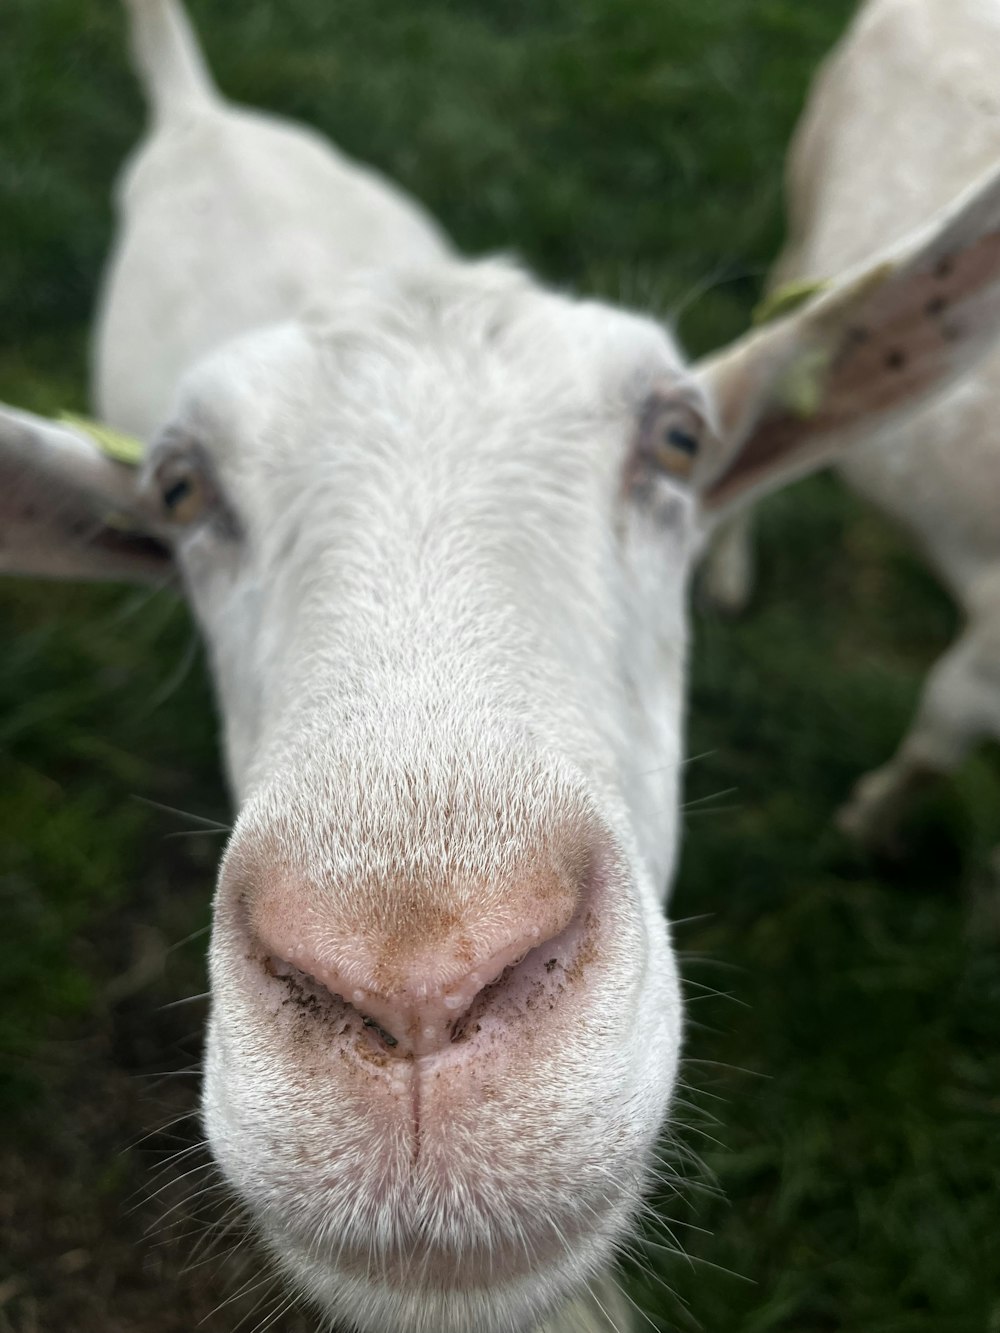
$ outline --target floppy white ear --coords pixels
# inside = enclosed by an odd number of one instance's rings
[[[1000,172],[991,172],[923,230],[872,263],[836,281],[808,305],[708,358],[696,368],[716,408],[715,439],[705,451],[695,479],[709,513],[734,504],[822,465],[889,414],[916,405],[974,364],[1000,334]]]
[[[138,469],[109,457],[86,431],[0,405],[0,573],[81,579],[162,580],[171,568],[170,550],[155,536],[153,520],[146,512],[137,492]]]

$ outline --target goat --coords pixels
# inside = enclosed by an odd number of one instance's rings
[[[683,1025],[676,965],[663,908],[677,853],[688,573],[710,516],[827,460],[876,414],[906,407],[985,352],[1000,325],[1000,174],[987,178],[917,235],[836,284],[809,307],[690,368],[669,332],[648,318],[549,292],[506,263],[463,261],[417,205],[304,130],[227,104],[214,86],[177,0],[127,0],[139,70],[152,104],[152,129],[128,168],[119,196],[120,230],[99,309],[94,402],[103,421],[147,444],[138,468],[110,456],[86,427],[0,409],[0,570],[33,575],[181,580],[210,650],[237,819],[221,865],[214,907],[203,1113],[212,1153],[290,1281],[325,1317],[369,1333],[567,1333],[626,1328],[630,1317],[610,1275],[615,1253],[633,1223],[676,1080]],[[932,293],[950,303],[946,323],[926,309]]]
[[[1000,102],[995,85],[1000,59],[1000,2],[988,0],[869,0],[817,77],[790,151],[787,175],[790,238],[771,278],[775,289],[790,281],[817,282],[899,237],[1000,159]],[[1000,404],[1000,358],[994,352],[970,374],[906,420],[871,431],[836,461],[836,470],[848,485],[907,529],[963,612],[966,623],[959,637],[931,671],[911,728],[890,762],[861,778],[837,819],[843,831],[865,843],[891,844],[898,819],[909,797],[928,777],[953,772],[980,738],[1000,738],[1000,442],[995,423]],[[751,592],[750,516],[744,511],[722,528],[704,571],[709,599],[730,611],[743,608]],[[952,317],[940,294],[928,291],[927,299],[945,325]]]

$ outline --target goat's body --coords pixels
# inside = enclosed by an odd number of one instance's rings
[[[99,415],[115,426],[147,439],[165,418],[181,375],[205,354],[238,335],[297,316],[316,298],[327,299],[359,270],[432,261],[446,256],[446,243],[430,217],[376,173],[349,161],[318,134],[274,118],[231,106],[201,84],[201,62],[181,48],[159,93],[158,111],[148,137],[132,159],[119,188],[119,230],[95,338],[94,394]],[[136,10],[145,4],[153,16],[162,19],[162,6],[133,0]],[[186,26],[164,31],[186,41]]]
[[[913,229],[1000,160],[1000,3],[996,0],[876,0],[863,11],[849,37],[824,67],[794,145],[787,172],[792,234],[777,269],[776,282],[823,278],[845,271]],[[854,448],[836,466],[852,486],[911,530],[962,606],[975,606],[981,584],[1000,577],[1000,531],[995,500],[1000,494],[1000,438],[995,425],[1000,396],[1000,356],[993,354],[971,377],[916,416]]]
[[[791,234],[771,281],[828,280],[910,231],[1000,160],[1000,0],[870,0],[818,76],[792,145],[786,178]],[[932,674],[917,722],[895,761],[863,780],[841,819],[848,832],[876,839],[889,830],[903,797],[923,772],[952,769],[978,736],[1000,734],[1000,527],[996,510],[1000,486],[1000,356],[993,352],[973,374],[906,421],[874,433],[841,456],[835,468],[857,492],[880,507],[909,532],[969,618],[969,628]],[[709,584],[723,604],[740,605],[749,592],[748,520],[738,516],[722,536],[708,570]]]

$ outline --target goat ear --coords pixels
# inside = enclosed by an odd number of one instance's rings
[[[928,227],[865,267],[826,287],[822,294],[779,321],[751,334],[696,367],[716,407],[715,438],[704,452],[695,479],[708,512],[720,510],[826,463],[891,413],[915,406],[971,366],[1000,335],[1000,172],[976,184]]]
[[[111,456],[112,448],[81,427],[59,423],[0,405],[0,573],[62,578],[161,581],[171,568],[170,550],[155,536],[155,525],[138,494],[138,468]]]

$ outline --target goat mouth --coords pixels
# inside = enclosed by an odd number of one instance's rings
[[[287,960],[270,954],[255,961],[298,1041],[325,1048],[326,1058],[349,1058],[369,1092],[374,1138],[394,1144],[380,1170],[387,1190],[415,1181],[424,1167],[437,1185],[445,1185],[457,1173],[447,1157],[457,1118],[464,1138],[479,1106],[515,1101],[526,1069],[548,1058],[564,1027],[563,996],[579,985],[598,948],[599,921],[592,902],[585,900],[561,934],[531,949],[503,970],[451,1024],[449,1043],[430,1054],[417,1054],[392,1032]],[[402,1281],[409,1248],[427,1253],[418,1227],[412,1243],[390,1259]],[[431,1266],[445,1274],[456,1267],[457,1257],[446,1252]],[[330,1179],[331,1193],[343,1189],[343,1181]],[[424,1272],[431,1260],[424,1257],[419,1264]],[[538,1167],[545,1170],[544,1153]]]

